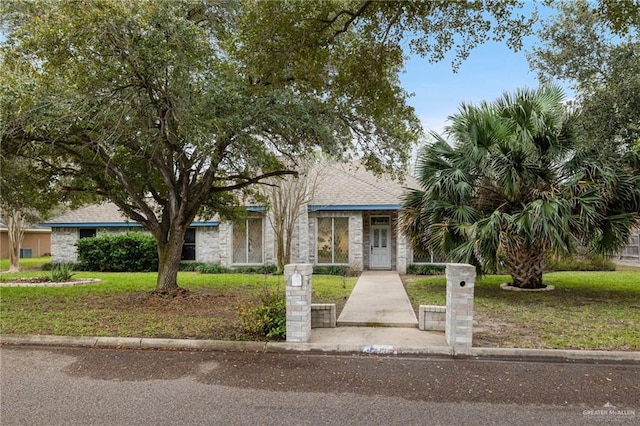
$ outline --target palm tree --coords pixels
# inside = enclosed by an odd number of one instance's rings
[[[401,213],[401,226],[416,249],[435,253],[451,261],[472,263],[483,271],[493,272],[502,264],[508,269],[513,281],[511,285],[522,288],[543,288],[542,276],[545,258],[550,254],[571,255],[581,246],[598,253],[611,253],[627,241],[631,228],[639,224],[640,196],[640,162],[638,152],[628,152],[614,156],[582,149],[570,130],[571,116],[563,105],[564,94],[558,87],[542,87],[504,95],[497,101],[476,106],[462,105],[458,114],[451,117],[446,132],[453,142],[453,147],[441,136],[433,134],[436,141],[424,147],[418,159],[417,175],[422,189],[410,190],[405,196]]]

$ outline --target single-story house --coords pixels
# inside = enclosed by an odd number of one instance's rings
[[[398,213],[405,186],[416,186],[416,181],[409,177],[403,183],[384,177],[377,177],[356,163],[346,164],[324,164],[317,170],[318,176],[293,231],[292,263],[310,263],[320,266],[347,266],[354,270],[394,270],[405,274],[408,264],[413,263],[413,255],[405,237],[397,228]],[[270,210],[262,206],[247,207],[248,215],[241,223],[216,220],[194,222],[187,233],[183,249],[183,260],[219,264],[225,267],[235,267],[276,264],[275,234],[269,222]],[[78,209],[59,216],[46,223],[52,230],[52,262],[76,262],[77,258],[75,243],[78,239],[109,233],[141,230],[140,225],[125,218],[111,202]]]
[[[38,257],[48,255],[51,251],[51,228],[43,226],[33,225],[28,225],[24,232],[24,238],[20,250],[19,256],[22,258]],[[9,240],[8,229],[1,217],[0,220],[0,259],[9,259],[11,247]]]

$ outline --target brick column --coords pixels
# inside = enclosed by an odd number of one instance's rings
[[[286,283],[286,342],[307,342],[310,336],[311,330],[311,280],[313,269],[313,264],[290,264],[285,266],[284,274]]]
[[[473,320],[473,307],[474,287],[476,275],[475,267],[467,264],[447,264],[446,269],[446,312],[445,335],[447,344],[452,347],[472,347]]]

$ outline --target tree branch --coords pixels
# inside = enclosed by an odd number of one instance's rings
[[[326,20],[319,20],[322,22],[327,24],[319,31],[322,32],[332,27],[342,16],[349,16],[349,17],[342,27],[335,31],[329,40],[333,40],[341,34],[347,32],[349,28],[357,18],[361,16],[367,8],[372,2],[371,0],[368,0],[363,2],[359,8],[354,12],[347,10],[342,10],[337,13],[332,19]]]
[[[231,191],[244,188],[252,184],[258,183],[262,183],[261,180],[271,177],[288,175],[292,175],[297,176],[299,172],[290,170],[282,170],[278,171],[275,171],[251,178],[242,175],[230,176],[224,180],[245,179],[245,181],[232,185],[220,187],[213,187],[212,192],[222,192]]]

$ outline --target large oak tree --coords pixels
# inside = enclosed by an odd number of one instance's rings
[[[531,66],[537,70],[542,81],[562,80],[570,84],[576,92],[576,119],[574,127],[580,138],[591,145],[598,146],[603,155],[616,155],[640,143],[640,43],[637,38],[640,27],[640,3],[635,0],[601,0],[597,3],[585,0],[555,1],[556,13],[545,21],[538,32],[540,42],[532,48],[528,55]]]
[[[1,51],[0,106],[2,149],[19,151],[44,162],[63,164],[69,190],[91,191],[112,201],[131,219],[143,225],[157,239],[160,263],[156,291],[167,292],[177,290],[177,273],[185,231],[194,219],[226,214],[259,183],[271,177],[295,173],[285,165],[318,149],[336,158],[358,157],[372,171],[396,171],[406,164],[412,145],[420,136],[420,126],[399,83],[406,48],[436,60],[457,45],[458,61],[475,45],[491,37],[503,39],[516,48],[529,26],[528,19],[516,13],[518,1],[451,2],[293,1],[274,2],[252,1],[108,0],[3,2],[0,11],[7,39]]]

